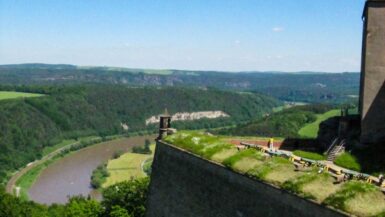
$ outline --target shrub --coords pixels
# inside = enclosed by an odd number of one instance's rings
[[[147,198],[147,194],[149,182],[149,178],[138,179],[134,180],[126,181],[113,185],[103,190],[103,199],[102,204],[105,209],[106,216],[111,216],[108,214],[116,212],[116,206],[125,209],[130,216],[135,217],[140,217],[144,216],[145,210],[145,206]]]
[[[115,151],[113,155],[113,159],[116,159],[120,157],[124,152],[125,151],[119,150],[117,151]]]
[[[91,180],[91,184],[93,188],[100,188],[105,181],[108,176],[110,175],[107,169],[107,165],[108,164],[104,163],[100,165],[92,172]]]
[[[339,166],[349,169],[357,171],[361,171],[361,166],[358,162],[355,156],[352,155],[348,153],[343,153],[335,159],[334,163]]]
[[[146,154],[151,154],[152,152],[150,148],[151,143],[150,142],[147,138],[145,141],[145,142],[144,146],[137,146],[133,147],[132,151],[133,153]]]
[[[152,169],[153,158],[150,158],[146,160],[143,165],[143,171],[149,176],[151,175]]]

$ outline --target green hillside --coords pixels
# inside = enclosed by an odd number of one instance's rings
[[[314,123],[318,121],[317,117],[324,117],[326,118],[329,113],[325,115],[320,115],[332,109],[333,106],[316,104],[309,105],[297,106],[273,113],[271,115],[243,124],[238,125],[232,128],[218,130],[217,134],[218,133],[224,135],[252,136],[280,137],[289,137],[293,138],[301,136],[298,133],[300,129],[308,124]],[[334,112],[337,110],[331,110]]]
[[[92,135],[106,136],[107,135],[131,133],[140,131],[155,132],[158,127],[154,124],[146,126],[144,121],[151,116],[161,114],[166,107],[170,113],[219,110],[226,113],[231,117],[215,119],[202,119],[197,121],[175,122],[174,126],[180,129],[192,129],[227,126],[260,117],[264,114],[271,112],[273,107],[280,106],[279,102],[271,98],[258,94],[241,94],[216,90],[207,90],[184,88],[130,88],[123,86],[102,85],[98,86],[75,86],[13,87],[18,91],[35,92],[48,95],[44,97],[26,98],[22,100],[12,100],[0,101],[0,119],[1,123],[0,140],[0,178],[4,179],[10,171],[15,170],[41,157],[44,150],[53,145],[57,144],[64,139],[74,139],[85,136]],[[121,123],[125,123],[128,127],[127,131],[122,128]]]
[[[317,119],[313,122],[306,125],[300,129],[298,133],[301,137],[308,138],[315,138],[317,137],[320,123],[328,119],[329,118],[340,115],[340,111],[339,109],[335,109],[322,114],[317,114]]]
[[[111,67],[85,66],[38,64],[17,64],[13,65],[0,65],[0,84],[34,85],[69,84],[84,84],[88,83],[107,84],[119,84],[129,86],[176,86],[183,87],[190,86],[207,88],[212,87],[224,90],[245,91],[254,91],[269,95],[282,100],[289,101],[317,103],[338,103],[348,101],[356,101],[359,91],[359,73],[330,73],[316,72],[312,73],[306,72],[291,73],[279,72],[241,72],[235,73],[211,71],[176,70],[168,69],[159,70],[151,69],[140,69]]]

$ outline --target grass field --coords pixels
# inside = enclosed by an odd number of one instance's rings
[[[254,149],[247,149],[238,151],[235,146],[231,146],[227,143],[228,137],[216,136],[201,132],[181,131],[165,138],[165,141],[179,147],[210,160],[220,163],[230,169],[256,179],[261,180],[285,189],[307,199],[311,199],[321,204],[326,204],[358,216],[384,216],[385,212],[385,195],[381,193],[380,188],[374,185],[360,181],[349,181],[337,184],[332,176],[328,173],[319,174],[317,166],[310,170],[300,171],[296,171],[292,162],[285,158],[281,157],[266,157],[260,152]],[[298,155],[312,159],[323,160],[324,156],[314,153],[296,151]],[[334,110],[322,115],[322,118],[329,117],[335,115],[338,110]]]
[[[138,178],[145,177],[146,173],[143,171],[143,167],[146,160],[153,157],[154,152],[155,148],[155,145],[151,145],[150,149],[152,150],[152,154],[146,154],[128,153],[122,154],[119,158],[108,161],[107,168],[109,175],[105,181],[102,186],[104,188],[112,185],[116,183],[128,180],[132,178]]]
[[[42,94],[28,93],[22,92],[6,91],[0,91],[0,100],[10,99],[19,98],[36,97],[40,97],[45,95]]]
[[[329,118],[340,115],[340,110],[338,109],[334,109],[336,110],[331,110],[323,114],[321,114],[317,115],[317,117],[316,121],[306,125],[302,128],[298,132],[301,137],[308,138],[316,138],[318,133],[319,128],[319,124]]]

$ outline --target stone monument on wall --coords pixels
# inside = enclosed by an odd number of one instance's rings
[[[361,143],[376,143],[385,141],[385,0],[367,0],[364,10],[363,15],[364,26],[363,31],[362,56],[360,95],[361,130]]]

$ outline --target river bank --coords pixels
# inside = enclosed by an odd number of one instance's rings
[[[127,152],[131,150],[133,146],[142,145],[146,139],[153,139],[155,136],[137,136],[127,138],[123,137],[118,139],[98,143],[71,153],[52,162],[40,171],[40,172],[30,187],[27,192],[29,199],[37,202],[46,204],[59,203],[65,203],[68,201],[68,197],[78,195],[89,196],[95,199],[100,199],[100,192],[92,188],[90,184],[90,179],[92,172],[97,166],[111,158],[115,153],[120,151]]]
[[[42,170],[52,163],[69,154],[73,152],[78,150],[103,141],[103,138],[96,136],[90,136],[88,137],[84,137],[77,140],[65,140],[51,147],[47,147],[47,148],[43,150],[43,156],[40,160],[36,160],[27,164],[25,167],[15,172],[11,177],[7,183],[6,188],[7,193],[15,194],[15,186],[20,187],[20,196],[24,199],[28,199],[27,191],[31,186],[39,175]],[[122,135],[116,135],[112,136],[104,137],[104,140],[109,140],[116,139],[122,137]]]

